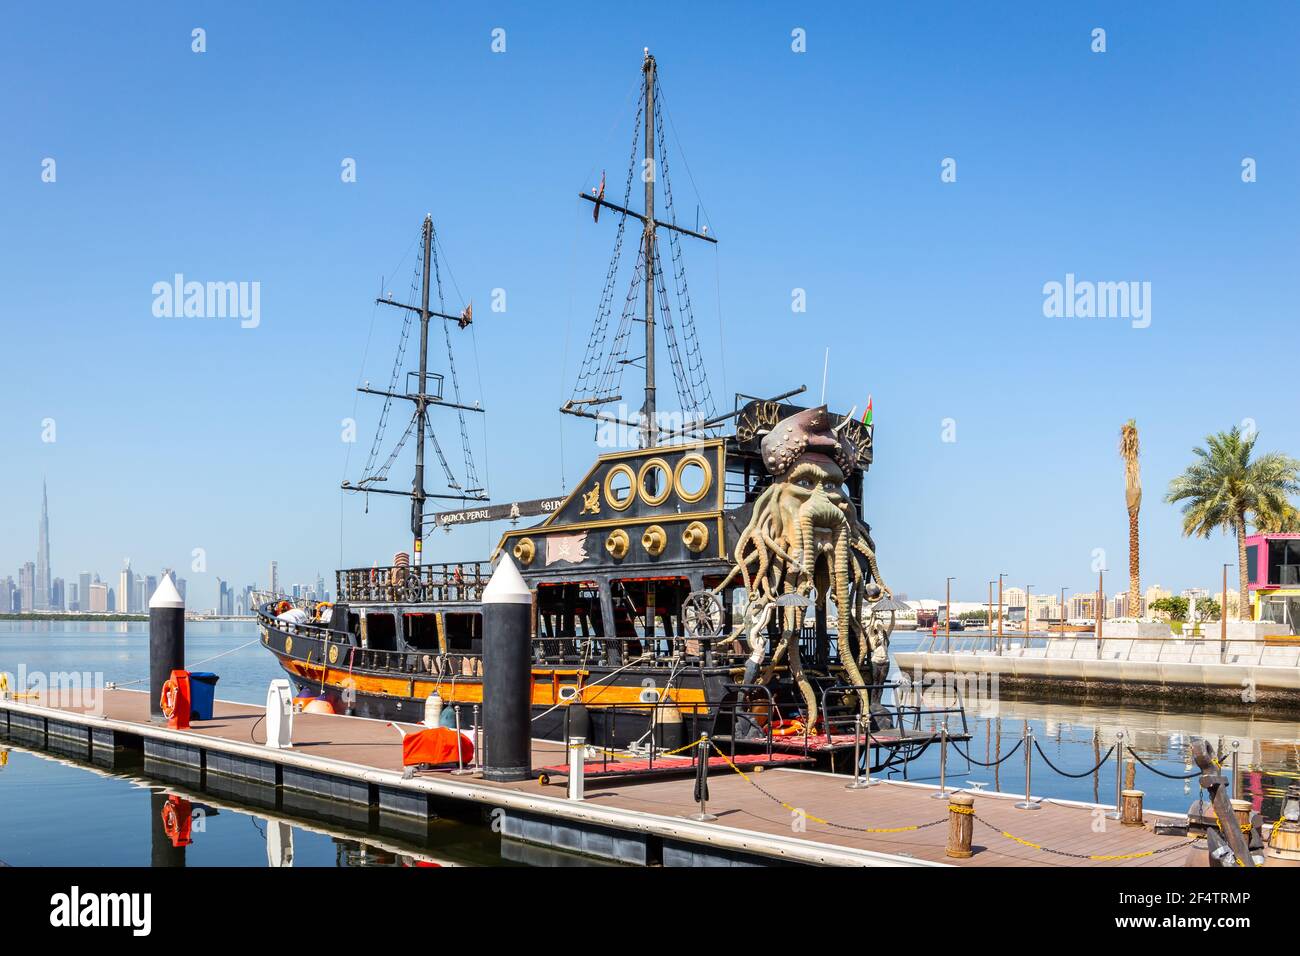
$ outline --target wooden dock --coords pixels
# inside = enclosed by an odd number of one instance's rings
[[[1014,809],[1020,795],[974,793],[973,855],[968,859],[947,858],[948,800],[935,798],[936,786],[890,781],[865,790],[846,790],[850,777],[807,769],[710,766],[708,809],[717,821],[694,821],[693,777],[588,779],[585,801],[569,801],[563,787],[532,780],[504,784],[439,771],[403,778],[399,734],[385,722],[353,717],[295,714],[292,750],[266,748],[261,707],[218,701],[213,718],[180,732],[149,722],[147,695],[119,689],[99,693],[96,707],[50,706],[57,701],[0,700],[0,733],[35,746],[84,747],[87,751],[142,750],[146,758],[187,768],[195,785],[206,790],[207,777],[230,778],[428,820],[444,802],[479,806],[507,838],[634,864],[675,866],[767,864],[1021,866],[1180,866],[1205,859],[1205,842],[1153,833],[1152,823],[1186,818],[1147,811],[1145,827],[1128,827],[1104,818],[1105,807],[1048,799],[1037,812]],[[533,741],[533,767],[555,766],[565,762],[565,747],[557,742]]]

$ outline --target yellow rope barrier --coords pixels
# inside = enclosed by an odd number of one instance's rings
[[[1022,846],[1051,854],[1100,862],[1110,862],[1144,858],[1171,851],[1186,846],[1192,845],[1195,841],[1191,840],[1163,848],[1126,854],[1079,854],[1048,848],[1016,836],[989,823],[976,815],[976,820],[1008,839]],[[973,814],[973,809],[963,811]]]
[[[1170,847],[1127,854],[1104,854],[1084,855],[1051,849],[1016,836],[1007,831],[992,826],[975,815],[974,808],[949,804],[948,811],[961,815],[970,815],[1006,838],[1025,847],[1053,854],[1100,862],[1110,862],[1143,858],[1170,851],[1195,842],[1190,841]],[[714,743],[709,741],[713,748],[731,768],[751,785],[789,811],[799,813],[807,819],[820,824],[867,833],[885,834],[915,831],[942,821],[938,821],[928,824],[889,828],[846,827],[813,815],[782,801],[761,788]]]

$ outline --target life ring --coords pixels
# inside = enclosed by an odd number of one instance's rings
[[[175,804],[170,801],[164,804],[161,815],[164,828],[166,834],[173,843],[179,838],[180,832],[180,828],[178,816]]]
[[[172,719],[175,713],[177,699],[179,692],[179,687],[174,678],[168,678],[162,688],[160,699],[160,707],[163,713],[169,720]]]
[[[771,732],[773,736],[790,736],[802,734],[805,728],[803,722],[797,719],[790,719],[786,720],[777,720],[772,723]]]

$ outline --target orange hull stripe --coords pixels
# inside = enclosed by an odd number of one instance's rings
[[[453,683],[449,677],[440,682],[424,679],[408,680],[353,674],[333,668],[326,668],[322,679],[322,666],[301,661],[280,659],[290,672],[306,681],[319,684],[323,681],[326,687],[341,692],[349,683],[357,692],[410,699],[423,700],[436,689],[445,702],[468,703],[481,703],[483,699],[481,679],[475,678],[458,679]],[[560,682],[558,676],[572,678],[580,672],[534,670],[533,675],[531,702],[534,706],[549,706],[559,703],[559,687],[572,685],[572,680]],[[583,690],[582,701],[590,705],[630,704],[639,702],[643,687],[600,684]],[[678,704],[704,704],[705,696],[702,688],[677,688],[670,693],[671,699]]]

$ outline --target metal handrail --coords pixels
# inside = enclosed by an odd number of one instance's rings
[[[1243,647],[1258,651],[1253,654],[1245,652],[1251,659],[1234,661],[1234,663],[1287,667],[1300,665],[1300,640],[1279,640],[1293,635],[1278,635],[1259,638],[1229,638],[1225,640],[1216,635],[1186,636],[1174,634],[1168,637],[1103,637],[1100,650],[1104,652],[1118,650],[1125,645],[1122,656],[1110,656],[1105,659],[1132,661],[1137,648],[1153,644],[1158,648],[1151,663],[1196,663],[1197,652],[1211,652],[1214,657],[1232,654],[1241,657]],[[1029,650],[1047,649],[1044,656],[1051,657],[1050,648],[1069,642],[1071,651],[1063,659],[1077,659],[1080,649],[1080,641],[1085,641],[1085,648],[1090,658],[1097,654],[1096,636],[1077,633],[1070,634],[1031,634],[1027,639],[1022,635],[1014,646],[1003,646],[998,656],[1026,657]],[[986,635],[976,635],[963,639],[953,638],[951,650],[944,650],[933,635],[928,635],[918,643],[917,651],[925,654],[980,654]],[[1297,661],[1266,662],[1262,658],[1270,650],[1297,652]],[[1186,650],[1187,661],[1171,661],[1166,656],[1175,649]],[[994,651],[991,642],[988,649]]]
[[[766,754],[768,759],[772,758],[773,744],[773,727],[779,711],[771,688],[764,684],[728,683],[723,685],[723,696],[718,705],[720,715],[733,691],[761,691],[767,698],[768,708],[765,735]],[[741,694],[737,693],[732,701],[730,710],[732,721],[731,744],[731,755],[734,760],[737,734],[736,719],[741,712],[740,707]],[[757,710],[749,709],[744,712],[746,716],[757,715]],[[748,718],[757,723],[752,716]]]

